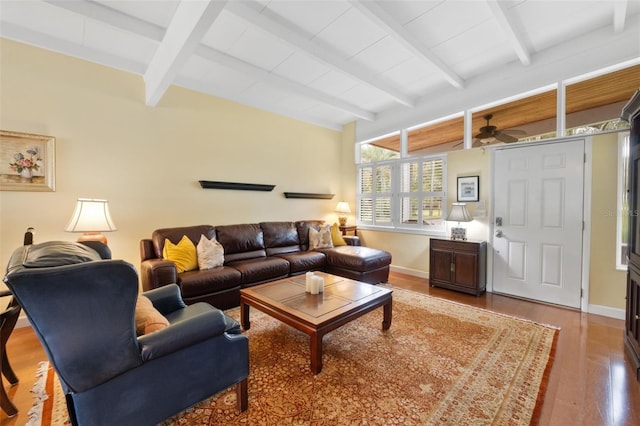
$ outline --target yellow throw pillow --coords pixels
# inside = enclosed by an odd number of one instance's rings
[[[163,250],[163,258],[172,261],[176,264],[177,272],[180,273],[198,269],[197,252],[196,247],[190,239],[185,234],[176,246],[170,240],[166,239]]]
[[[348,245],[342,236],[342,235],[341,231],[340,231],[337,223],[334,223],[331,227],[331,238],[334,246],[343,246]]]

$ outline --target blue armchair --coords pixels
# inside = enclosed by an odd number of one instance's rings
[[[132,265],[122,260],[103,260],[94,249],[78,243],[66,242],[48,242],[18,248],[11,257],[4,280],[28,317],[61,381],[71,421],[75,425],[153,425],[235,384],[238,411],[247,409],[248,343],[237,322],[212,306],[201,302],[186,307],[175,284],[144,293],[154,306],[168,321],[169,325],[159,331],[137,336],[135,324],[135,310],[139,287],[137,273]]]

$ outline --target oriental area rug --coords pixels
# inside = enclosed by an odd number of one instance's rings
[[[537,423],[559,329],[401,289],[393,289],[393,321],[389,331],[382,331],[382,309],[376,310],[324,336],[323,370],[318,375],[312,374],[309,367],[309,338],[304,334],[256,310],[251,310],[251,328],[248,332],[250,350],[249,405],[247,412],[237,414],[234,387],[205,400],[164,422],[162,426],[190,425],[391,425],[528,425]],[[40,396],[32,411],[33,425],[68,425],[62,392],[52,369],[43,363],[41,377],[33,390],[41,389]],[[226,312],[239,320],[239,308]]]

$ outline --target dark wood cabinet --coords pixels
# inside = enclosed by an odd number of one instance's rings
[[[486,241],[466,241],[431,238],[430,243],[430,255],[429,282],[431,286],[446,288],[476,295],[483,293],[486,288]]]
[[[629,223],[628,230],[628,276],[627,281],[624,341],[626,351],[636,371],[637,380],[640,380],[640,222],[638,217],[640,209],[640,91],[639,89],[624,108],[622,118],[628,121],[631,125],[630,136],[628,190],[628,217]]]

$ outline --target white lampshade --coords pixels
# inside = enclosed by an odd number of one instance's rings
[[[473,218],[466,207],[466,203],[452,203],[450,212],[446,219],[447,221],[462,222],[469,222],[473,220]]]
[[[104,242],[106,245],[106,238],[99,233],[104,232],[116,231],[117,229],[111,218],[107,200],[79,198],[71,219],[65,229],[66,232],[83,232],[86,234],[78,239],[79,241],[86,240],[95,240]]]
[[[342,202],[338,202],[336,206],[335,211],[339,213],[351,213],[351,211],[348,202],[340,201]]]

